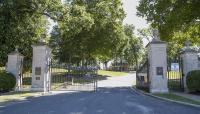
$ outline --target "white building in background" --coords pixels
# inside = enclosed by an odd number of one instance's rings
[[[106,65],[105,64],[100,62],[100,64],[99,65],[101,70],[105,70],[106,69]],[[107,68],[110,68],[111,67],[113,62],[115,61],[112,60],[107,63]]]
[[[101,63],[100,61],[99,66],[101,70],[105,70],[120,71],[126,71],[133,70],[133,66],[131,66],[124,60],[120,60],[114,61],[116,60],[110,60],[112,61],[108,61],[107,64],[103,63]]]

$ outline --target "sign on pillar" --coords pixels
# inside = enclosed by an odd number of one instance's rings
[[[166,43],[158,39],[159,37],[158,32],[154,33],[154,39],[149,43],[148,48],[148,52],[149,70],[150,90],[151,93],[164,93],[168,92],[167,77],[167,58],[166,47],[167,47]]]
[[[32,45],[33,49],[33,54],[32,71],[32,84],[31,89],[34,91],[41,91],[48,92],[50,89],[50,77],[49,66],[51,54],[51,49],[44,43],[46,42],[40,41],[38,44]]]
[[[8,60],[6,69],[9,73],[13,74],[16,78],[16,82],[15,91],[21,91],[22,89],[22,77],[23,61],[23,57],[24,59],[23,55],[22,55],[19,53],[17,47],[16,50],[13,52],[9,54],[8,55]]]

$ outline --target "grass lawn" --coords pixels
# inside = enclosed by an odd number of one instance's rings
[[[11,93],[6,93],[2,95],[0,95],[0,105],[5,103],[15,101],[19,101],[24,100],[30,97],[35,97],[42,96],[42,92],[9,92]]]
[[[0,67],[0,71],[6,70],[5,69],[5,67]]]
[[[153,94],[153,95],[165,98],[177,101],[179,101],[192,104],[200,105],[200,102],[198,101],[197,101],[190,99],[180,96],[176,95],[172,93],[167,93],[169,94]]]
[[[54,68],[50,69],[53,70],[50,72],[55,73],[67,73],[69,71],[67,69],[59,68]]]
[[[181,77],[181,72],[171,71],[170,70],[167,74],[168,79],[180,79]]]
[[[125,76],[129,74],[125,72],[121,72],[111,71],[99,70],[98,73],[100,75],[104,75],[113,77],[118,76]]]

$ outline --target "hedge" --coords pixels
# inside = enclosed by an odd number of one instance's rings
[[[187,76],[186,83],[188,88],[190,92],[193,92],[200,91],[200,70],[195,70],[190,72],[187,74]]]
[[[0,71],[0,92],[6,92],[11,90],[15,87],[16,83],[16,79],[12,74],[8,73],[5,71]]]

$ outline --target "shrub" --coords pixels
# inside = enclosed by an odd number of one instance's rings
[[[187,75],[186,83],[188,88],[190,92],[200,91],[200,70],[196,70],[189,72]]]
[[[0,91],[3,92],[12,90],[15,86],[16,85],[16,81],[15,77],[11,74],[4,71],[1,71],[0,74]]]
[[[136,86],[136,88],[145,92],[149,93],[150,92],[149,87],[141,86]]]

